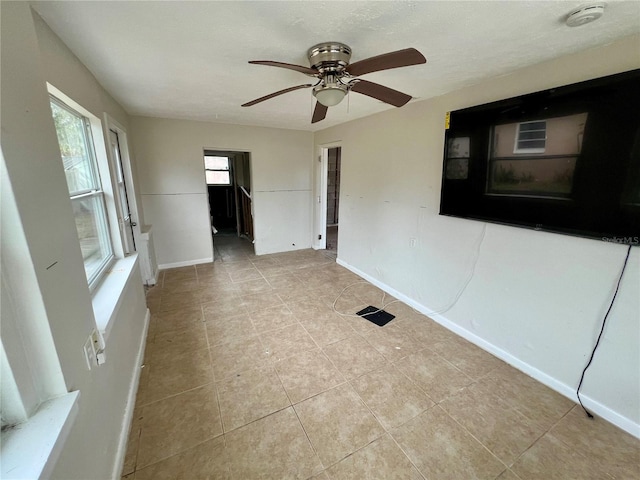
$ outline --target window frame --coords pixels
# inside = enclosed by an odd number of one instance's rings
[[[113,194],[113,173],[108,161],[102,125],[102,121],[97,117],[50,84],[47,84],[50,102],[81,118],[84,126],[85,143],[90,160],[96,188],[81,190],[77,192],[69,192],[69,197],[73,208],[74,201],[85,199],[92,199],[100,206],[95,217],[101,222],[98,226],[101,244],[108,246],[108,252],[92,273],[86,277],[90,292],[94,292],[118,257],[122,257],[122,240],[117,222],[111,220],[117,218],[116,207]]]
[[[546,118],[541,120],[536,120],[532,121],[520,122],[517,124],[513,154],[538,154],[545,153],[546,149],[547,133],[547,122]],[[544,139],[534,139],[538,141],[543,140],[545,144],[544,147],[534,147],[530,148],[524,147],[520,147],[520,141],[530,141],[530,139],[521,139],[520,135],[523,131],[521,128],[523,124],[524,125],[534,123],[544,123]],[[538,131],[543,131],[538,129],[536,130],[524,130],[523,132]]]
[[[231,165],[230,157],[221,155],[211,155],[205,152],[203,158],[204,165],[205,169],[205,184],[208,186],[232,186]],[[207,157],[218,158],[225,158],[227,161],[227,169],[217,169],[207,168],[206,161]],[[223,172],[227,173],[228,177],[228,183],[209,183],[207,180],[207,172]]]

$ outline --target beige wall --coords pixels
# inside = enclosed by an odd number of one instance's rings
[[[141,194],[147,222],[153,226],[155,246],[159,265],[167,267],[212,261],[212,246],[203,161],[203,149],[250,152],[250,161],[253,204],[255,251],[259,254],[309,248],[311,243],[311,196],[312,136],[310,132],[142,117],[133,117],[131,121],[135,155],[138,161]]]
[[[468,278],[476,258],[474,276],[453,308],[435,318],[450,328],[496,354],[571,398],[598,332],[624,258],[626,247],[604,242],[448,217],[439,216],[445,112],[640,67],[640,38],[636,36],[606,46],[541,64],[455,92],[315,133],[316,148],[335,141],[342,146],[341,212],[338,248],[338,260],[400,296],[424,312],[439,311],[452,304]],[[635,248],[596,360],[587,375],[583,388],[587,403],[601,415],[640,435],[640,351],[639,248]]]

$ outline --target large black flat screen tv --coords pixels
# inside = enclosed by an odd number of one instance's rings
[[[451,112],[445,138],[440,214],[637,245],[640,235],[640,69]]]

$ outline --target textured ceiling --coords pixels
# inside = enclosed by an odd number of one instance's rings
[[[368,74],[363,78],[408,93],[417,101],[438,95],[556,57],[606,43],[640,31],[640,1],[607,1],[604,17],[596,22],[572,29],[563,23],[569,11],[585,2],[563,1],[447,1],[332,2],[216,1],[49,1],[32,3],[36,11],[130,114],[309,130],[317,130],[394,107],[353,92],[338,106],[330,108],[325,121],[310,125],[314,102],[310,88],[297,91],[242,109],[242,103],[291,86],[309,83],[310,78],[294,71],[246,63],[250,60],[273,60],[307,66],[306,50],[316,43],[332,40],[347,43],[353,50],[351,61],[414,46],[426,56],[427,64]]]

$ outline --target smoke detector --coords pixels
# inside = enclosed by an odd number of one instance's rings
[[[605,4],[603,3],[595,3],[593,4],[585,5],[578,8],[569,13],[566,19],[566,26],[573,27],[584,25],[592,22],[598,19],[603,15]]]

